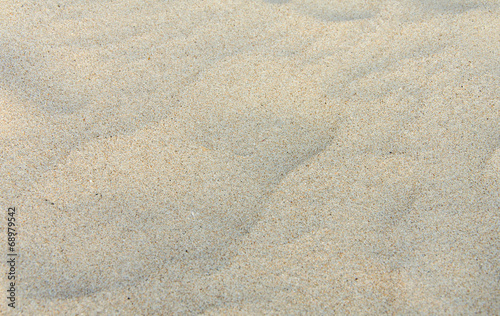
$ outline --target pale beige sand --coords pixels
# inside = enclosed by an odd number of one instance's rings
[[[497,1],[448,0],[378,1],[294,1],[47,1],[35,5],[30,1],[3,1],[0,10],[0,69],[1,205],[18,207],[19,242],[18,312],[26,315],[75,314],[466,314],[496,314],[500,312],[500,7]],[[7,310],[5,299],[0,299],[2,312]]]

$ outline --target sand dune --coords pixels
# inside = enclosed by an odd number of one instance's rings
[[[10,0],[2,11],[0,39],[0,97],[2,164],[2,205],[19,209],[19,259],[18,306],[23,314],[196,314],[316,314],[320,313],[363,314],[496,313],[499,308],[500,113],[499,8],[495,1],[200,1],[130,1],[34,4]],[[2,300],[2,311],[10,311]]]

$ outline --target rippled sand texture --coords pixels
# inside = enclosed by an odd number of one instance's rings
[[[132,314],[204,314],[433,313],[496,313],[500,308],[500,28],[500,7],[496,1],[357,1],[131,1],[49,2],[7,1],[0,14],[0,89],[1,207],[16,206],[19,211],[19,306],[25,314],[109,313]]]

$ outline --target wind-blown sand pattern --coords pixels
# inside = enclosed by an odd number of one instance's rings
[[[16,206],[19,211],[19,258],[18,307],[22,314],[431,314],[497,314],[500,307],[500,8],[497,1],[274,1],[136,1],[37,3],[7,0],[1,11],[0,28],[1,208]]]

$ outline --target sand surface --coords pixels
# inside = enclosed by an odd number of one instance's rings
[[[499,1],[448,0],[392,0],[142,1],[6,1],[0,4],[0,194],[2,213],[14,205],[18,211],[18,272],[16,312],[26,315],[87,314],[369,314],[499,314],[500,306],[500,5]],[[8,268],[2,254],[2,290],[6,290]],[[6,248],[6,217],[2,214],[2,249]],[[0,299],[1,312],[10,311],[6,299]]]

